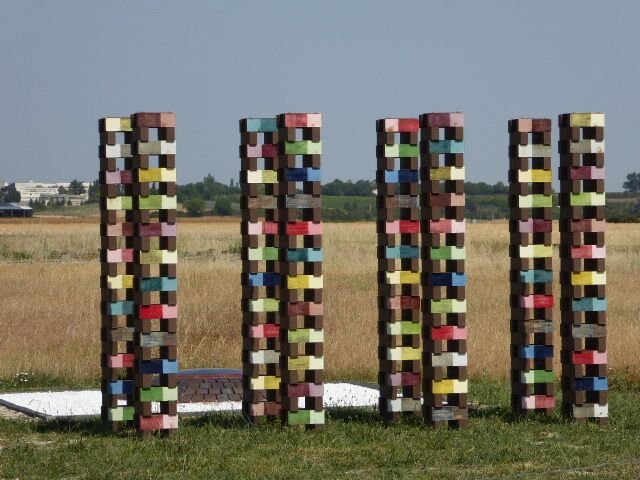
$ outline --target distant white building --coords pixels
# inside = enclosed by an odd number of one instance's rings
[[[14,187],[21,194],[20,205],[28,205],[32,201],[40,201],[43,197],[48,198],[52,196],[57,196],[61,186],[65,189],[69,189],[70,182],[65,182],[49,183],[29,181],[30,182],[17,182],[13,183]],[[91,184],[90,182],[82,182],[82,184],[85,188],[85,193],[81,195],[84,199],[83,203],[88,200],[88,191]]]

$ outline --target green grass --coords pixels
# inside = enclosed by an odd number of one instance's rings
[[[248,426],[239,415],[220,414],[182,419],[179,431],[171,437],[140,440],[130,431],[113,434],[103,429],[99,421],[0,421],[0,477],[41,478],[71,477],[80,478],[356,478],[480,478],[506,476],[513,478],[639,478],[640,472],[640,390],[630,383],[616,382],[610,397],[611,423],[607,426],[569,423],[556,416],[519,419],[512,416],[508,407],[508,383],[486,380],[471,381],[471,397],[482,406],[473,414],[471,428],[462,431],[424,428],[416,418],[408,418],[400,425],[386,426],[373,410],[329,410],[328,424],[320,430],[308,432],[268,425],[257,427]]]

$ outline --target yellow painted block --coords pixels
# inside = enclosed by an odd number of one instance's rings
[[[441,167],[439,168],[431,169],[430,174],[430,179],[433,180],[465,180],[465,167]]]
[[[323,288],[323,276],[303,275],[298,275],[296,276],[291,276],[287,277],[287,288],[292,289],[310,289]]]
[[[530,182],[537,183],[548,183],[552,181],[552,170],[534,169],[530,170],[531,178]]]
[[[405,347],[394,347],[387,349],[387,359],[392,361],[411,360],[421,360],[421,348]]]
[[[605,113],[572,113],[570,116],[570,125],[573,127],[605,127]]]
[[[305,356],[301,356],[296,358],[288,358],[287,366],[289,370],[319,370],[324,368],[324,361],[323,357]]]
[[[139,169],[139,182],[176,182],[176,169],[158,168],[150,168],[148,169]]]
[[[107,277],[107,284],[108,288],[113,289],[128,289],[133,288],[133,275],[118,275],[116,276],[111,276]]]
[[[280,378],[275,376],[261,376],[256,378],[251,378],[250,383],[252,389],[259,390],[272,390],[280,388]]]
[[[606,272],[601,273],[592,271],[587,271],[585,272],[576,272],[572,273],[571,280],[573,285],[606,285]]]
[[[400,271],[400,284],[419,284],[420,282],[420,273],[416,272],[402,271]]]
[[[130,117],[109,117],[105,119],[105,130],[108,132],[128,132],[132,131],[131,121]]]
[[[175,196],[162,196],[161,207],[161,209],[176,209],[177,207],[177,197]]]
[[[434,380],[432,385],[434,394],[441,394],[445,395],[450,394],[456,394],[467,393],[468,389],[468,381],[463,381],[452,379],[445,379],[443,380]]]
[[[553,247],[544,245],[530,245],[526,246],[519,246],[519,254],[520,258],[545,258],[553,256]]]

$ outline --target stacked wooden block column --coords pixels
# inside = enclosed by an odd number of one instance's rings
[[[282,422],[291,425],[305,425],[310,428],[324,423],[323,388],[324,359],[323,350],[324,335],[323,324],[323,264],[321,206],[321,115],[317,113],[285,113],[278,116],[279,138],[278,202],[280,287],[280,357]]]
[[[167,433],[178,426],[177,406],[178,394],[176,373],[178,369],[177,358],[177,290],[176,267],[177,261],[176,236],[175,114],[171,113],[144,113],[133,114],[133,133],[132,144],[134,248],[135,353],[136,357],[135,390],[136,427],[143,435],[155,430],[161,430]]]
[[[551,414],[555,406],[553,360],[553,281],[552,214],[551,119],[540,119],[521,118],[508,121],[509,141],[510,225],[511,339],[511,367],[512,407],[516,412],[539,411]]]
[[[605,119],[603,113],[572,113],[559,115],[560,138],[559,142],[560,164],[559,170],[560,190],[561,324],[562,347],[561,352],[562,371],[563,413],[575,419],[594,419],[604,424],[608,417],[608,392],[606,330],[606,317],[607,301],[605,293],[605,248],[604,133]]]
[[[132,421],[134,417],[133,388],[134,384],[133,373],[135,365],[133,323],[134,312],[132,263],[133,259],[132,238],[133,232],[132,215],[131,124],[130,117],[108,117],[99,120],[100,144],[99,150],[100,166],[99,174],[101,222],[100,230],[101,240],[101,331],[102,353],[101,359],[102,375],[102,419],[111,423],[114,431],[122,421]]]
[[[402,412],[420,413],[421,403],[421,325],[420,320],[419,177],[419,148],[418,143],[419,127],[418,118],[387,118],[376,121],[377,139],[377,216],[378,254],[378,329],[379,345],[378,349],[380,394],[379,405],[380,412],[387,421],[397,421]]]
[[[240,177],[242,221],[241,225],[242,241],[242,303],[243,321],[242,325],[243,347],[243,414],[254,423],[261,417],[280,417],[280,328],[279,307],[280,287],[277,210],[278,178],[278,130],[276,118],[247,118],[240,121],[241,143],[240,147],[241,167]]]
[[[422,284],[423,320],[423,408],[425,423],[432,425],[446,424],[456,427],[466,426],[468,420],[467,397],[467,351],[465,250],[464,139],[464,115],[459,112],[446,113],[428,113],[420,116],[421,135],[422,227],[422,260],[423,280]]]

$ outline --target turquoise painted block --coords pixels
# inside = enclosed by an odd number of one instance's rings
[[[606,311],[608,306],[607,299],[601,299],[593,297],[585,297],[587,298],[572,299],[572,311],[576,312],[585,311]]]
[[[553,283],[553,272],[549,270],[528,270],[526,271],[520,271],[520,282],[525,283]]]
[[[252,132],[276,132],[278,129],[277,124],[277,120],[274,118],[251,118],[247,120],[247,131]]]
[[[176,291],[178,286],[177,278],[165,277],[154,277],[152,278],[145,278],[141,279],[140,284],[140,290],[144,292],[157,291]]]
[[[133,315],[134,309],[134,301],[119,301],[117,302],[112,302],[107,304],[107,315]]]
[[[301,248],[296,249],[289,249],[287,252],[287,260],[290,262],[320,262],[324,260],[323,249]]]
[[[419,247],[404,245],[399,246],[387,246],[385,252],[385,257],[389,259],[403,259],[420,258],[420,254]]]
[[[429,143],[429,152],[432,154],[451,154],[464,153],[464,141],[446,140],[436,140],[438,141],[431,140]]]

